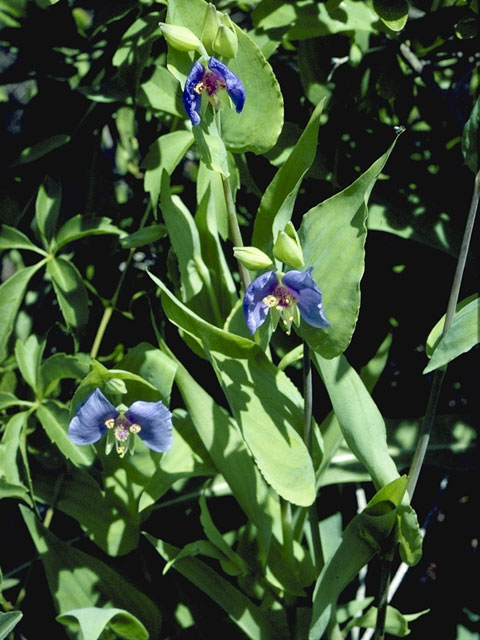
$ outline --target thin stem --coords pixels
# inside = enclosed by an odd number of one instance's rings
[[[304,403],[304,441],[310,453],[312,453],[312,416],[313,398],[312,369],[309,345],[304,341],[303,358],[303,381]],[[314,564],[318,574],[324,563],[323,553],[320,536],[318,518],[315,501],[308,509],[308,515],[310,530]]]
[[[408,478],[407,487],[407,492],[411,502],[417,483],[421,468],[423,464],[435,418],[442,385],[446,370],[446,365],[435,370],[426,412]],[[442,336],[449,330],[453,322],[466,263],[480,197],[480,170],[476,175],[474,182],[474,188],[468,216],[465,228],[454,277],[448,302],[444,325],[442,331]]]
[[[228,216],[230,232],[233,244],[237,247],[241,247],[244,246],[243,240],[239,226],[232,194],[229,179],[222,175],[222,184]],[[250,283],[250,276],[246,267],[239,261],[237,261],[244,291],[245,291]]]
[[[99,324],[90,353],[91,358],[96,358],[106,330],[117,304],[118,299],[129,267],[135,252],[135,248],[131,248],[128,256],[125,262],[125,266],[121,274],[116,287],[109,304],[104,309],[103,315]],[[143,228],[150,214],[152,206],[150,199],[139,226],[139,229]]]
[[[390,585],[394,555],[396,546],[394,542],[391,549],[383,559],[380,578],[379,600],[378,605],[376,625],[374,635],[374,640],[384,640],[385,634],[385,625],[388,601],[388,594]]]

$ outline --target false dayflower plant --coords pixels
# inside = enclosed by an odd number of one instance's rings
[[[172,414],[161,401],[156,402],[136,401],[128,409],[116,408],[104,395],[98,387],[78,407],[68,429],[68,435],[73,444],[84,445],[95,443],[107,434],[106,450],[108,454],[114,446],[119,456],[123,457],[127,451],[134,452],[134,441],[136,434],[152,450],[158,452],[164,452],[171,448],[172,442]]]

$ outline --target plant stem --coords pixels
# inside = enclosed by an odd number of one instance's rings
[[[420,433],[416,449],[408,476],[407,489],[408,496],[411,502],[417,483],[421,468],[423,464],[435,418],[442,385],[447,366],[446,364],[435,371],[426,412]],[[474,182],[474,188],[468,216],[465,228],[454,277],[448,302],[444,325],[442,331],[442,336],[449,330],[453,322],[466,263],[480,197],[480,170],[476,175]]]
[[[222,184],[228,216],[231,238],[234,246],[239,247],[244,246],[243,240],[239,226],[232,194],[229,179],[222,175]],[[237,261],[241,280],[245,291],[250,283],[250,276],[246,267],[239,261]]]
[[[313,398],[312,369],[309,345],[304,341],[303,348],[303,381],[304,403],[304,441],[310,454],[312,453],[312,416]],[[308,509],[308,515],[314,564],[317,570],[317,576],[320,571],[324,563],[323,553],[320,536],[318,518],[315,501]]]
[[[447,364],[435,370],[426,411],[408,476],[406,492],[411,503],[425,457],[434,423],[444,377],[447,369]],[[480,197],[480,170],[475,176],[473,193],[453,281],[448,302],[444,325],[442,331],[442,336],[449,330],[452,325],[457,304],[470,244]],[[388,591],[390,582],[394,551],[396,546],[395,543],[383,563],[379,597],[378,612],[374,640],[383,640],[384,634],[386,609],[388,601]]]
[[[103,315],[99,324],[90,353],[91,358],[96,358],[106,330],[117,304],[121,289],[125,279],[126,274],[132,259],[135,252],[135,248],[130,248],[128,257],[125,262],[125,267],[122,271],[113,295],[108,305],[104,309]],[[147,220],[152,208],[151,201],[149,201],[146,209],[139,226],[139,229],[142,229]]]

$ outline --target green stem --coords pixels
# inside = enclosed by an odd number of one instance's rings
[[[442,385],[446,369],[446,365],[435,371],[426,412],[420,433],[416,449],[408,476],[407,489],[408,496],[411,502],[416,487],[425,456],[434,422]],[[442,336],[449,330],[453,322],[466,263],[480,197],[480,170],[475,176],[473,193],[457,264],[448,302]]]
[[[243,240],[239,226],[232,194],[229,179],[222,175],[222,184],[228,216],[231,238],[234,246],[239,247],[244,246]],[[241,280],[245,291],[250,283],[250,275],[246,267],[239,261],[237,261]]]
[[[377,615],[375,631],[373,636],[374,640],[384,640],[385,636],[385,625],[388,602],[388,594],[390,586],[393,565],[393,561],[396,545],[394,541],[391,548],[391,549],[383,559],[381,568],[379,596]]]
[[[131,248],[129,254],[125,263],[125,267],[122,271],[113,295],[109,303],[105,308],[97,330],[91,350],[89,355],[93,358],[97,357],[104,335],[117,304],[118,299],[129,267],[135,252],[135,248]],[[150,200],[146,209],[139,226],[139,229],[142,229],[146,222],[151,211],[152,206]]]
[[[312,369],[309,345],[304,341],[303,350],[303,381],[304,403],[304,441],[310,454],[312,453],[312,418],[313,396]],[[320,571],[324,563],[323,553],[321,543],[316,505],[315,501],[308,509],[308,516],[310,529],[312,550],[314,564],[317,570],[317,576]]]

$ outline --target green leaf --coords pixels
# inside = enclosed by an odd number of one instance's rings
[[[50,275],[59,305],[68,328],[76,332],[83,328],[87,324],[88,318],[88,296],[82,278],[75,265],[65,258],[61,256],[47,261],[47,273]]]
[[[357,458],[367,469],[377,489],[386,485],[398,477],[398,472],[395,464],[389,453],[387,444],[385,424],[378,408],[357,373],[342,355],[329,361],[312,352],[312,359],[321,376],[331,400],[334,412],[348,446]]]
[[[48,244],[55,234],[57,222],[60,210],[62,194],[61,185],[47,176],[39,188],[36,200],[35,212],[36,221],[41,235]]]
[[[159,638],[160,618],[157,606],[133,585],[101,561],[73,547],[71,543],[63,542],[40,524],[31,510],[20,506],[22,514],[44,566],[48,583],[56,608],[60,614],[76,609],[95,606],[112,607],[127,610],[144,624],[152,638]]]
[[[155,224],[138,230],[121,238],[120,241],[122,248],[127,249],[140,247],[152,243],[166,236],[166,230],[164,226],[159,224]]]
[[[125,233],[117,227],[111,224],[111,219],[104,217],[96,217],[92,218],[79,214],[69,219],[60,229],[56,237],[56,246],[58,250],[66,244],[87,236],[96,235],[105,235],[109,234],[118,235],[122,235]]]
[[[479,343],[480,339],[480,300],[476,294],[459,303],[451,326],[443,336],[441,334],[446,316],[442,317],[432,330],[427,339],[427,355],[431,356],[430,362],[424,370],[424,375],[450,362]]]
[[[40,373],[41,385],[44,396],[48,396],[57,385],[59,380],[68,379],[74,379],[81,380],[86,376],[89,370],[91,359],[87,354],[82,353],[78,353],[74,356],[63,353],[55,353],[44,361],[41,367]]]
[[[352,519],[338,540],[336,548],[332,555],[324,566],[317,580],[313,595],[313,606],[309,640],[317,640],[323,637],[330,620],[334,614],[337,600],[342,591],[357,575],[360,569],[368,563],[375,554],[381,550],[383,544],[388,540],[395,522],[397,509],[403,498],[406,487],[406,476],[398,478],[380,490],[369,502],[363,511]]]
[[[392,606],[388,605],[386,610],[385,629],[386,633],[396,637],[404,637],[410,634],[411,630],[408,625],[408,622],[414,620],[422,615],[428,613],[429,609],[424,610],[415,614],[404,615]],[[354,618],[348,628],[354,627],[369,628],[375,629],[378,611],[376,607],[371,607],[366,613],[361,616]]]
[[[317,148],[318,133],[323,105],[322,100],[313,112],[308,123],[284,164],[278,171],[264,193],[257,212],[255,220],[252,244],[270,254],[279,231],[283,230],[286,224],[290,220],[299,188],[303,178],[314,160]]]
[[[23,401],[17,398],[13,393],[7,392],[0,392],[0,410],[1,410],[14,406],[22,405]]]
[[[464,158],[467,165],[476,175],[479,170],[479,152],[478,143],[480,124],[480,96],[478,96],[469,118],[464,128],[462,136],[461,145]]]
[[[246,442],[265,478],[281,496],[295,504],[309,506],[315,498],[315,481],[311,457],[299,433],[303,428],[303,403],[300,393],[285,374],[277,369],[267,358],[264,352],[252,341],[219,329],[197,316],[178,301],[156,277],[151,274],[152,279],[161,287],[163,308],[169,319],[192,336],[200,339],[214,367],[234,415],[241,428]]]
[[[407,565],[412,566],[416,565],[422,557],[422,548],[423,536],[418,521],[416,513],[411,506],[402,504],[398,508],[398,527],[397,532],[399,543],[400,554],[402,559]]]
[[[68,143],[71,139],[70,135],[62,134],[58,134],[24,149],[16,160],[9,165],[12,167],[20,166],[34,161],[44,156],[58,148]]]
[[[43,339],[40,343],[36,335],[33,334],[28,337],[26,341],[17,340],[15,346],[15,357],[22,377],[37,395],[41,362],[46,343]]]
[[[187,151],[192,146],[194,139],[193,134],[189,131],[174,131],[158,138],[150,147],[142,165],[145,174],[144,183],[145,190],[150,194],[153,207],[156,208],[160,192],[160,187],[164,170],[170,175],[174,170]]]
[[[12,331],[17,313],[22,301],[27,287],[31,278],[39,269],[44,264],[43,260],[34,265],[21,269],[0,285],[0,307],[2,310],[2,320],[0,323],[0,363],[7,356],[8,340]]]
[[[233,109],[221,109],[222,128],[222,136],[228,150],[239,152],[252,151],[258,154],[264,153],[274,145],[280,133],[283,123],[283,100],[279,86],[271,67],[257,46],[244,31],[235,26],[238,39],[238,55],[227,63],[229,67],[242,81],[245,86],[247,96],[244,108],[240,115]],[[207,5],[203,0],[170,0],[168,4],[167,23],[186,26],[200,38]],[[170,47],[168,57],[168,69],[183,83],[192,66],[192,58],[190,54],[174,50]]]
[[[137,101],[141,106],[152,109],[156,111],[162,111],[173,115],[177,117],[184,117],[185,115],[180,95],[178,82],[164,66],[156,66],[150,78],[141,84],[137,96]]]
[[[78,446],[72,443],[67,434],[67,429],[69,421],[69,411],[53,400],[47,400],[42,405],[37,408],[36,413],[39,420],[50,439],[71,462],[77,466],[91,466],[95,457],[95,450],[92,445]]]
[[[22,618],[24,614],[20,611],[10,611],[8,612],[0,612],[0,640],[4,640],[10,633],[15,627]]]
[[[127,611],[115,608],[106,608],[86,607],[84,608],[71,610],[57,616],[56,620],[61,623],[71,628],[74,632],[80,630],[82,636],[82,640],[98,640],[104,630],[110,630],[121,637],[127,640],[148,640],[149,635],[143,624],[134,616]]]
[[[45,251],[33,243],[24,233],[13,227],[4,224],[1,228],[0,239],[0,250],[20,249],[33,251],[42,255],[46,255]]]
[[[405,0],[373,0],[373,8],[387,27],[394,31],[401,31],[405,25],[408,19],[409,3]]]
[[[254,605],[252,601],[207,565],[196,558],[187,557],[177,560],[173,565],[175,569],[205,593],[225,611],[240,629],[242,629],[251,640],[273,640],[284,636],[277,630],[273,620],[266,611]],[[176,557],[180,550],[172,545],[146,534],[147,538],[162,557],[167,561]]]
[[[0,444],[0,496],[5,497],[14,497],[23,500],[32,507],[32,502],[27,488],[24,484],[20,470],[24,468],[21,459],[21,451],[23,432],[30,412],[18,412],[9,419],[6,423]]]
[[[50,475],[37,475],[35,482],[35,496],[43,502],[65,513],[75,519],[93,542],[111,556],[123,555],[137,548],[139,536],[139,519],[136,507],[136,501],[132,500],[135,487],[131,482],[129,500],[117,490],[115,479],[111,475],[107,481],[108,486],[103,490],[86,470],[79,468],[72,468],[70,472],[63,474],[61,484],[57,482],[58,478]],[[130,471],[128,466],[132,458],[130,455],[123,471],[125,481],[126,472]],[[79,452],[93,447],[78,446]],[[129,482],[133,478],[129,472]],[[137,449],[134,458],[140,453]],[[103,448],[101,442],[99,449]]]
[[[357,321],[360,304],[360,283],[364,270],[364,247],[366,236],[367,202],[376,181],[395,145],[395,140],[388,150],[364,173],[350,186],[312,209],[304,215],[299,231],[306,267],[313,266],[313,276],[323,294],[323,302],[325,314],[331,326],[324,330],[319,330],[309,326],[302,322],[299,333],[321,356],[331,358],[343,352],[349,344]]]
[[[260,560],[265,561],[268,554],[272,534],[281,537],[280,513],[278,499],[264,481],[245,445],[239,429],[233,420],[227,413],[196,381],[180,363],[177,365],[176,382],[186,408],[201,440],[217,469],[226,480],[240,506],[257,528],[259,533]]]

